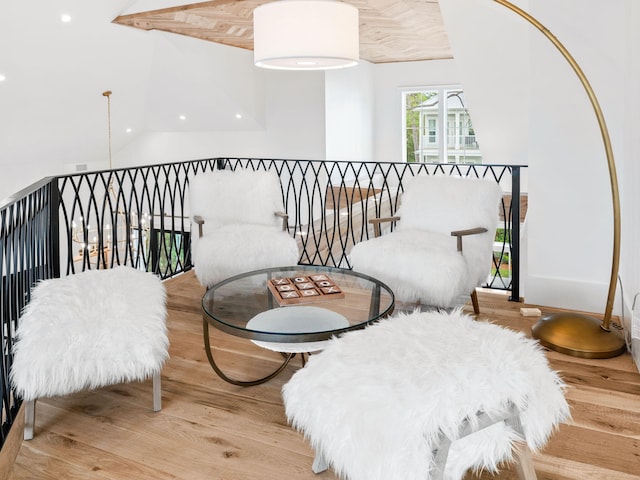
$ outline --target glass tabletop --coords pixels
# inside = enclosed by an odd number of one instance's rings
[[[313,342],[326,340],[337,334],[364,327],[370,323],[393,312],[394,306],[394,295],[389,287],[375,278],[350,270],[321,266],[291,266],[265,269],[242,274],[225,280],[208,289],[202,300],[204,318],[213,327],[239,337],[270,342]],[[293,298],[285,298],[286,294],[292,291],[298,292]],[[315,293],[303,291],[312,288],[316,289]]]

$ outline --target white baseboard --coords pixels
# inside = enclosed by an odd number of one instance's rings
[[[525,298],[526,302],[532,304],[580,311],[598,314],[603,314],[606,308],[607,297],[609,285],[605,283],[588,282],[578,280],[536,276],[528,275],[523,280],[526,289]],[[621,310],[617,299],[614,303],[614,314],[619,315]],[[619,292],[615,292],[618,298]]]
[[[628,325],[624,325],[629,330],[627,333],[628,343],[630,346],[631,353],[639,372],[640,372],[640,301],[634,302],[635,298],[628,303],[629,299],[625,298],[625,316],[629,317]]]

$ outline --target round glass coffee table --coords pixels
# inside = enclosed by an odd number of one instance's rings
[[[363,328],[367,325],[392,313],[394,308],[394,295],[389,287],[375,278],[350,270],[320,266],[291,266],[265,269],[249,272],[229,278],[209,288],[203,298],[203,332],[205,348],[208,360],[215,372],[224,380],[235,385],[248,386],[255,385],[268,381],[282,371],[297,353],[303,354],[321,350],[329,339],[347,331]],[[210,326],[232,335],[248,339],[258,345],[281,353],[284,361],[276,370],[264,377],[254,380],[237,380],[226,375],[215,362],[211,346],[209,330]]]

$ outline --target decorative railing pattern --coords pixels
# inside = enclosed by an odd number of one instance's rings
[[[300,249],[299,263],[350,268],[349,251],[354,244],[374,236],[368,220],[377,216],[394,215],[407,181],[418,174],[471,176],[493,179],[515,199],[519,199],[521,165],[479,165],[318,161],[246,158],[215,158],[183,162],[69,175],[41,181],[2,207],[1,231],[2,317],[2,436],[7,433],[20,401],[13,397],[9,382],[14,334],[22,308],[28,303],[31,286],[39,280],[96,268],[108,268],[122,264],[153,272],[162,278],[168,278],[192,268],[190,250],[191,227],[188,189],[190,177],[205,171],[247,169],[276,171],[280,179],[284,205],[289,217],[289,233],[297,239]],[[492,277],[486,284],[492,288],[511,290],[513,299],[519,298],[519,202],[506,200],[501,207],[503,238],[496,253]],[[501,265],[506,257],[512,269],[507,276]]]
[[[53,234],[57,229],[57,209],[58,205],[57,190],[50,179],[46,179],[14,195],[0,207],[0,277],[1,281],[0,296],[1,303],[0,318],[2,329],[0,340],[1,355],[0,372],[1,425],[0,430],[0,449],[3,445],[20,407],[20,399],[15,397],[9,378],[13,357],[13,346],[17,327],[22,309],[30,302],[31,288],[37,281],[59,276],[58,235]]]
[[[289,216],[289,232],[300,242],[300,264],[328,265],[350,268],[349,251],[354,244],[374,235],[368,219],[382,215],[393,215],[399,205],[400,196],[408,179],[419,174],[473,176],[493,179],[518,199],[521,166],[507,165],[482,165],[348,162],[264,159],[219,158],[73,175],[59,178],[61,204],[60,219],[63,271],[68,274],[89,268],[107,268],[121,263],[150,271],[166,278],[191,268],[190,247],[191,226],[189,216],[188,188],[189,178],[199,172],[232,169],[274,170],[280,176],[285,209]],[[502,250],[497,256],[494,276],[487,284],[494,288],[512,289],[518,275],[505,276],[499,266],[503,255],[508,257],[514,271],[518,268],[518,224],[512,225],[512,208],[519,208],[519,202],[502,205],[503,230],[507,233]]]

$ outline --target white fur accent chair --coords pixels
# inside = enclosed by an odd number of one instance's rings
[[[197,224],[198,234],[192,234],[192,257],[197,278],[203,286],[209,287],[229,277],[246,272],[271,267],[297,265],[299,258],[297,242],[286,232],[288,217],[283,211],[283,203],[279,178],[274,171],[255,171],[238,169],[234,171],[224,170],[198,174],[190,179],[190,207],[195,229]]]
[[[496,471],[500,462],[510,460],[514,452],[520,457],[521,478],[536,478],[528,448],[513,449],[518,441],[534,451],[543,446],[558,424],[570,418],[569,408],[564,396],[564,382],[549,367],[545,354],[537,342],[511,330],[474,319],[458,310],[450,312],[417,312],[399,315],[331,340],[322,353],[311,356],[306,366],[295,373],[282,390],[287,418],[310,442],[316,453],[313,470],[317,473],[331,466],[341,478],[352,480],[458,480],[470,469]]]
[[[480,313],[475,289],[486,282],[491,267],[494,238],[499,216],[498,208],[502,195],[499,185],[493,180],[462,177],[419,175],[410,180],[401,198],[401,205],[394,217],[369,220],[373,223],[376,237],[356,244],[350,252],[350,261],[354,270],[376,277],[389,285],[399,302],[417,302],[430,306],[448,308],[459,306],[471,295],[475,313]],[[394,231],[380,236],[380,222],[397,221]]]
[[[161,387],[160,372],[168,356],[168,340],[166,326],[166,292],[161,280],[153,274],[140,271],[130,267],[121,266],[112,269],[87,271],[65,277],[41,281],[32,288],[31,300],[22,313],[17,329],[11,378],[16,394],[25,401],[25,422],[24,439],[33,439],[36,399],[64,395],[114,384],[153,378],[153,411],[161,410]]]

